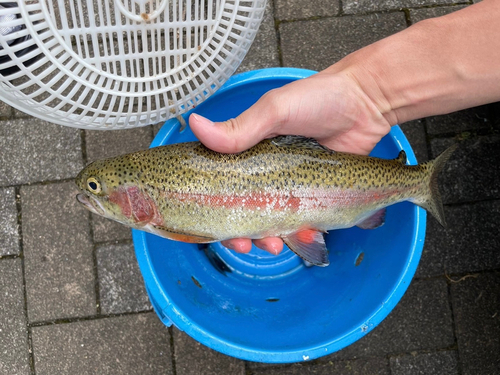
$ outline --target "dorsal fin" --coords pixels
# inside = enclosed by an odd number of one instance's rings
[[[407,159],[406,152],[403,150],[401,150],[398,155],[398,156],[395,160],[400,162],[401,164],[406,165],[407,161]]]
[[[287,146],[299,148],[318,150],[321,150],[330,152],[334,152],[334,151],[320,144],[314,139],[296,135],[287,135],[285,136],[278,136],[271,139],[271,142],[275,145],[279,147],[287,147]]]

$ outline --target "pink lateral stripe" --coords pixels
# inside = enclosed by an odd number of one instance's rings
[[[181,202],[196,202],[204,206],[228,208],[228,209],[242,207],[249,209],[258,209],[291,210],[296,211],[300,209],[327,209],[332,207],[341,205],[345,207],[349,206],[373,203],[389,197],[401,191],[400,189],[392,189],[384,191],[376,190],[369,191],[343,190],[338,189],[337,191],[326,192],[322,190],[309,190],[306,195],[302,190],[299,197],[297,193],[292,192],[288,195],[280,194],[276,192],[254,192],[243,196],[218,194],[180,193],[173,192],[167,193],[167,199],[177,200]]]
[[[315,209],[328,208],[338,199],[332,196],[328,197],[307,196],[299,197],[293,195],[293,193],[287,196],[282,194],[262,192],[262,193],[255,192],[244,196],[216,194],[212,195],[207,194],[185,193],[170,193],[167,195],[169,199],[173,199],[182,202],[196,202],[201,205],[213,207],[219,207],[228,209],[241,207],[249,209],[262,209],[285,210],[291,210],[296,211],[300,208],[308,208]]]

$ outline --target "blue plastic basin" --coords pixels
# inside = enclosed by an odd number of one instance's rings
[[[282,363],[310,360],[340,350],[368,333],[385,318],[398,302],[406,290],[413,276],[420,258],[424,242],[426,217],[425,210],[406,202],[389,207],[385,225],[375,230],[351,229],[332,231],[326,238],[331,264],[327,268],[308,267],[287,248],[278,256],[273,256],[256,248],[249,254],[237,254],[226,249],[217,243],[206,247],[167,240],[144,232],[133,230],[133,238],[137,258],[150,298],[159,317],[168,327],[172,324],[206,346],[232,356],[251,361]],[[235,117],[269,90],[308,76],[315,72],[288,68],[277,68],[245,73],[233,77],[214,95],[192,111],[217,121]],[[372,155],[385,158],[395,158],[400,150],[404,149],[411,164],[416,164],[414,153],[397,125],[373,150]],[[196,140],[189,128],[182,132],[176,119],[166,122],[156,137],[151,146]]]

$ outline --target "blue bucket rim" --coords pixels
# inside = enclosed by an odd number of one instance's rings
[[[217,335],[212,334],[198,325],[194,325],[182,314],[182,310],[176,305],[162,289],[153,269],[147,247],[146,232],[133,229],[132,236],[138,263],[148,267],[140,267],[149,295],[158,316],[167,326],[174,325],[199,342],[222,353],[245,360],[258,362],[275,363],[291,363],[309,361],[340,350],[350,345],[364,336],[382,322],[399,302],[406,291],[416,271],[423,250],[426,228],[426,210],[416,206],[415,230],[413,231],[412,246],[405,268],[401,271],[398,281],[386,299],[378,308],[373,310],[365,322],[354,328],[343,336],[317,345],[312,347],[298,350],[268,351],[234,344]],[[238,74],[231,77],[213,96],[214,97],[236,87],[261,80],[281,78],[286,79],[302,79],[317,73],[311,70],[295,68],[268,68]],[[405,150],[409,164],[416,164],[417,160],[409,143],[399,126],[394,125],[389,135],[401,150]],[[171,119],[166,122],[154,139],[150,147],[160,146],[174,130],[178,131],[180,125],[178,119]],[[196,110],[195,108],[182,115],[186,121],[191,113]],[[162,297],[164,301],[158,301],[157,295]]]

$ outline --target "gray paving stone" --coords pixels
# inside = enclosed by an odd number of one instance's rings
[[[457,351],[441,351],[434,353],[414,354],[397,357],[393,357],[390,359],[391,369],[391,375],[458,375],[459,373]]]
[[[417,159],[418,163],[424,162],[428,160],[428,153],[426,135],[424,124],[423,120],[414,120],[401,124],[400,126],[406,137],[408,139]]]
[[[316,17],[323,17],[336,16],[339,12],[340,7],[339,0],[313,0],[305,2],[300,0],[275,0],[276,18],[279,20],[292,20]]]
[[[11,107],[7,104],[1,101],[0,102],[0,117],[4,117],[6,118],[11,117],[12,113],[12,111]]]
[[[385,10],[398,9],[410,7],[414,7],[436,5],[454,4],[455,0],[383,0],[379,1],[363,0],[342,0],[344,14],[349,14],[367,12]]]
[[[13,117],[16,119],[22,118],[33,119],[34,117],[18,109],[13,107],[12,109],[13,111]]]
[[[472,137],[461,142],[458,148],[452,156],[440,175],[439,182],[444,203],[451,203],[468,202],[489,199],[496,199],[500,198],[500,168],[498,168],[498,162],[500,159],[500,135],[492,135],[487,137]],[[435,139],[431,141],[431,153],[434,158],[456,141],[449,139]]]
[[[430,8],[414,9],[409,9],[410,19],[413,24],[422,20],[431,18],[438,17],[454,12],[467,7],[468,6],[462,5],[453,5],[455,6],[434,7]]]
[[[463,375],[484,374],[500,374],[500,272],[482,274],[475,278],[468,278],[458,283],[452,283],[451,288],[452,302],[455,320],[460,362]]]
[[[165,123],[166,122],[162,122],[152,125],[153,129],[154,137],[156,137],[156,135],[157,135],[159,131]]]
[[[151,126],[147,126],[132,129],[112,130],[85,130],[85,134],[87,161],[89,163],[96,160],[108,158],[148,148],[153,138],[153,131]]]
[[[80,206],[75,198],[76,188],[72,182],[55,183],[39,186],[22,186],[21,191],[22,226],[25,262],[25,271],[28,305],[29,322],[84,316],[95,314],[96,310],[94,267],[92,254],[93,246],[90,239],[87,211]]]
[[[265,14],[258,32],[254,41],[250,49],[237,70],[236,73],[253,70],[279,66],[278,44],[273,13],[272,1],[267,1]]]
[[[173,374],[168,332],[153,312],[118,317],[36,327],[32,329],[32,338],[35,361],[35,367],[37,375],[74,375],[115,374],[124,375]]]
[[[201,374],[206,375],[245,375],[245,367],[243,361],[223,354],[209,348],[199,343],[183,332],[174,327],[174,342],[176,370],[176,375],[186,375],[190,374],[195,375]]]
[[[304,375],[310,374],[325,375],[379,375],[390,374],[389,364],[387,358],[363,358],[363,359],[339,361],[331,361],[327,363],[320,363],[316,362],[304,364],[284,365],[260,368],[255,369],[250,373],[253,375]]]
[[[406,28],[405,16],[403,12],[395,13],[373,14],[361,16],[330,18],[311,21],[302,21],[282,23],[280,27],[282,53],[284,66],[321,70],[331,65],[352,52],[385,37]]]
[[[340,359],[350,359],[354,358],[380,356],[395,353],[405,353],[417,350],[431,350],[450,347],[454,342],[451,312],[449,307],[447,286],[445,281],[440,279],[414,280],[400,302],[383,322],[366,336],[341,351],[319,359],[321,361],[332,361]]]
[[[80,130],[61,126],[36,119],[30,118],[16,120],[0,121],[0,150],[9,150],[9,152],[0,152],[0,186],[23,184],[32,182],[70,178],[76,175],[82,167],[82,158]]]
[[[152,308],[148,298],[140,270],[134,254],[134,249],[132,244],[111,244],[98,247],[96,251],[98,270],[99,289],[101,312],[104,314],[112,314],[128,312],[148,310]]]
[[[15,375],[30,374],[28,354],[28,340],[24,307],[24,301],[21,262],[21,259],[2,259],[0,262],[0,283],[1,287],[0,296],[0,374],[5,375],[17,374]]]
[[[19,238],[18,223],[15,193],[14,188],[0,188],[0,212],[2,213],[0,216],[0,256],[19,254]]]
[[[120,240],[125,240],[132,239],[131,230],[130,228],[124,225],[117,222],[92,213],[91,215],[92,219],[93,237],[96,243],[102,242],[106,242]]]
[[[426,240],[421,260],[417,272],[417,277],[426,277],[447,274],[456,274],[500,268],[500,231],[498,227],[500,220],[500,200],[495,200],[455,206],[445,208],[445,215],[447,222],[447,227],[443,228],[433,219],[428,219]]]
[[[426,119],[427,123],[427,132],[431,135],[436,135],[450,133],[456,134],[467,131],[476,131],[484,129],[491,129],[493,125],[492,119],[489,116],[489,106],[482,106],[460,111],[445,115],[430,117]]]

